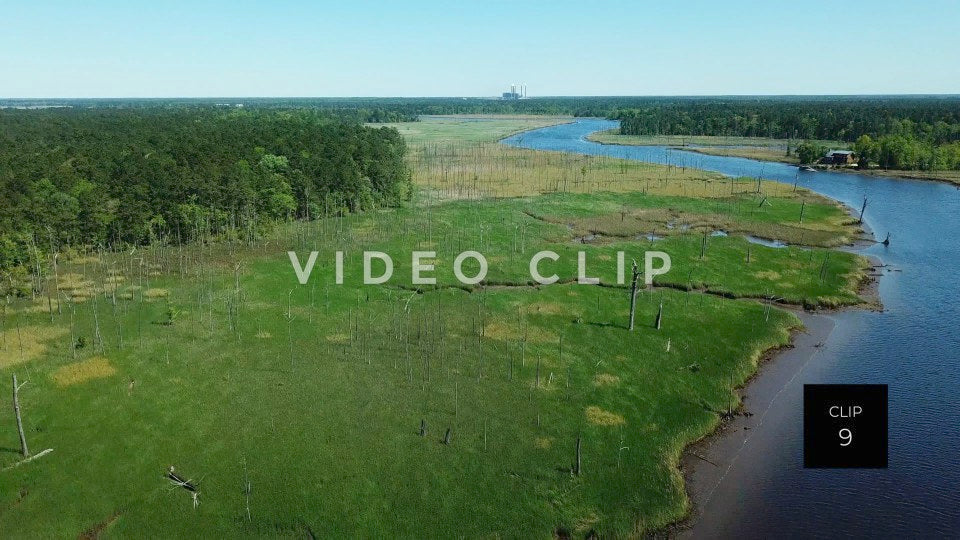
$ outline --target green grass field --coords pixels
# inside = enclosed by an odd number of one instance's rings
[[[632,536],[658,529],[683,517],[689,507],[677,465],[683,446],[708,434],[739,401],[733,389],[753,373],[764,351],[786,344],[798,320],[791,312],[750,298],[772,298],[795,304],[834,306],[856,303],[864,261],[853,254],[829,250],[857,233],[841,207],[806,191],[750,180],[738,181],[657,166],[626,168],[616,160],[567,162],[517,150],[512,168],[493,166],[492,141],[529,120],[464,123],[435,138],[435,148],[456,148],[461,138],[492,152],[471,152],[462,164],[488,167],[490,182],[515,170],[534,171],[522,156],[546,160],[550,167],[509,188],[514,198],[489,198],[484,184],[475,197],[435,197],[442,166],[417,173],[423,194],[409,207],[284,225],[255,243],[222,242],[108,253],[61,264],[39,296],[5,304],[0,332],[0,374],[29,382],[19,392],[30,450],[55,449],[31,463],[0,471],[0,531],[8,537],[107,537],[238,536],[546,537],[563,532]],[[629,291],[616,281],[616,251],[625,251],[627,261],[650,249],[670,253],[674,269],[637,295],[637,328],[628,331]],[[456,282],[450,266],[456,254],[468,249],[484,253],[490,265],[486,283],[469,287]],[[384,285],[362,285],[362,250],[382,250],[394,258],[394,277]],[[21,459],[11,409],[0,411],[0,469]],[[412,286],[410,260],[411,250],[435,251],[437,286]],[[543,268],[560,276],[558,284],[535,287],[527,271],[530,256],[545,248],[561,255]],[[321,252],[308,285],[298,285],[286,251]],[[597,182],[565,190],[542,189],[566,165],[572,178],[586,167]],[[162,476],[169,466],[200,485],[199,505]],[[601,278],[601,286],[574,284],[579,250],[586,251],[587,273]],[[774,248],[746,242],[746,234],[789,241],[790,247]],[[344,285],[333,283],[336,250],[345,251]],[[577,437],[582,441],[582,474],[572,475]],[[599,181],[612,175],[623,189],[599,190]],[[463,188],[451,175],[447,189]],[[662,327],[654,326],[662,304]],[[415,150],[410,163],[426,158]]]
[[[414,147],[419,145],[455,142],[459,144],[493,142],[519,132],[572,121],[573,117],[553,116],[519,115],[458,115],[456,116],[424,116],[417,122],[378,124],[369,124],[375,127],[385,126],[397,129],[409,144]]]

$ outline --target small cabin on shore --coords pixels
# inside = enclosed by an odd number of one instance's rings
[[[820,161],[824,164],[833,165],[846,165],[855,162],[855,157],[854,152],[847,150],[829,150]]]

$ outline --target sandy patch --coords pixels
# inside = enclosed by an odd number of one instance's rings
[[[594,378],[593,384],[598,387],[607,386],[613,386],[619,384],[620,380],[618,376],[612,374],[606,373],[598,373]]]
[[[587,419],[592,423],[597,425],[608,426],[622,425],[625,424],[625,419],[621,415],[608,411],[602,409],[596,406],[588,406],[585,411]]]
[[[771,270],[765,271],[760,271],[753,274],[755,278],[774,281],[778,281],[781,277],[781,273]]]
[[[68,333],[68,329],[63,327],[35,326],[26,326],[19,329],[9,328],[0,333],[0,368],[34,360],[42,356],[48,350],[48,342],[60,338]]]
[[[519,341],[526,337],[527,341],[538,343],[543,343],[556,342],[558,339],[555,335],[539,327],[527,324],[521,329],[515,322],[491,321],[484,328],[484,337],[501,341]]]
[[[64,273],[66,274],[61,274],[57,280],[57,286],[60,291],[70,291],[87,290],[93,288],[93,282],[84,278],[81,274],[73,273]]]
[[[60,307],[60,302],[57,298],[37,297],[32,303],[18,309],[18,311],[25,313],[47,313],[51,311],[57,312],[62,310]],[[69,309],[69,305],[67,305],[65,309]]]
[[[535,446],[540,449],[548,449],[552,446],[554,438],[550,437],[536,437],[534,441]]]
[[[100,288],[94,284],[92,280],[85,279],[81,274],[73,273],[67,273],[59,276],[56,283],[58,294],[55,296],[65,295],[70,301],[77,302],[83,302],[102,292]]]
[[[55,383],[61,387],[65,387],[85,382],[94,379],[104,378],[115,374],[116,370],[109,362],[107,358],[101,356],[97,356],[86,360],[69,364],[58,368],[51,376]]]
[[[349,342],[350,339],[348,335],[344,333],[336,333],[325,336],[327,341],[333,343],[338,343],[340,344]]]
[[[168,289],[158,288],[151,288],[143,292],[143,296],[149,299],[164,298],[169,297],[170,293]]]

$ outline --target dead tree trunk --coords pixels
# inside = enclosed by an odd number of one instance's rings
[[[20,386],[18,383],[15,373],[12,377],[13,395],[13,402],[21,448],[21,452],[24,458],[30,457],[30,455],[24,431],[18,395]]]
[[[540,387],[540,356],[538,352],[537,359],[536,371],[535,380],[535,387],[538,388]]]
[[[629,331],[634,329],[635,312],[636,296],[639,273],[638,266],[635,260],[633,260],[632,275],[631,296],[630,303],[629,326]]]
[[[867,206],[868,201],[867,197],[864,197],[859,219],[857,224],[862,224],[866,206]]]
[[[579,434],[576,441],[575,460],[573,470],[574,475],[579,476],[581,473],[581,437]]]

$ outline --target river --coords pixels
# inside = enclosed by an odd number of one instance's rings
[[[584,139],[590,133],[617,127],[617,122],[583,118],[571,123],[521,133],[503,140],[505,144],[526,148],[608,156],[697,168],[734,176],[760,177],[805,187],[859,209],[865,196],[869,199],[864,221],[881,238],[891,233],[889,248],[877,243],[861,251],[889,265],[878,287],[885,311],[850,310],[830,315],[833,329],[825,333],[823,345],[797,365],[779,366],[780,376],[762,415],[755,415],[748,437],[742,439],[714,484],[702,491],[692,528],[683,534],[695,537],[823,537],[960,536],[960,281],[960,189],[947,184],[834,172],[800,172],[792,165],[702,154],[655,146],[602,145]],[[804,469],[802,454],[802,386],[810,383],[889,384],[889,469],[859,469]],[[772,364],[788,362],[789,353]],[[766,372],[753,384],[762,384]]]

